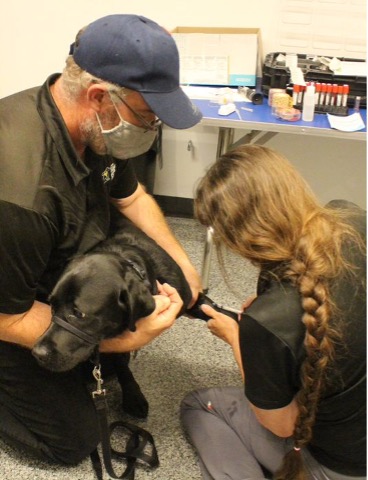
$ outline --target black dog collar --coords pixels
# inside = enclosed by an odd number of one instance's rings
[[[147,274],[146,270],[142,268],[134,262],[132,260],[128,259],[125,258],[124,261],[126,265],[130,267],[144,284],[149,290],[150,291],[154,290],[154,287],[147,276]]]
[[[138,265],[131,260],[129,259],[124,259],[127,265],[131,267],[139,277],[142,280],[146,280],[146,275],[144,270],[140,268],[139,267]]]

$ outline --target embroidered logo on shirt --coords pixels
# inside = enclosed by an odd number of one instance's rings
[[[113,163],[103,171],[102,176],[103,182],[106,183],[109,181],[113,180],[116,170],[116,165],[117,164]]]

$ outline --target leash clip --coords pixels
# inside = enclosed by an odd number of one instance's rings
[[[96,390],[92,392],[92,397],[94,398],[98,395],[106,395],[106,390],[101,388],[104,382],[102,378],[101,371],[101,366],[100,364],[95,366],[92,373],[97,383]]]

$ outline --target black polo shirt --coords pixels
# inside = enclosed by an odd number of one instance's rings
[[[60,76],[56,74],[48,78],[44,85],[21,92],[0,100],[0,312],[12,314],[26,312],[36,299],[45,301],[69,258],[77,253],[85,253],[106,237],[109,225],[109,197],[122,198],[129,196],[136,190],[138,183],[133,169],[129,161],[116,160],[110,156],[98,156],[88,149],[82,162],[73,145],[63,120],[53,100],[49,87]]]
[[[322,464],[339,473],[354,476],[364,476],[366,469],[366,258],[355,246],[344,245],[344,255],[348,261],[356,267],[355,274],[337,278],[331,283],[330,288],[333,300],[336,304],[339,317],[331,319],[332,325],[337,321],[343,333],[343,342],[336,345],[336,358],[328,377],[329,381],[320,401],[313,430],[313,437],[308,447],[313,456]],[[240,323],[240,346],[245,375],[245,393],[250,402],[261,409],[278,409],[288,405],[300,388],[300,368],[305,356],[304,345],[305,327],[301,320],[303,312],[298,289],[289,283],[276,281],[272,276],[259,280],[257,298],[242,316]],[[351,217],[351,223],[365,241],[366,233],[366,218],[364,210],[356,208],[356,215]],[[344,209],[354,205],[344,201],[332,201],[329,206]]]

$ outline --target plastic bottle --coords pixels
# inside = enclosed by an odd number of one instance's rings
[[[315,86],[313,85],[309,85],[311,86],[307,86],[306,93],[305,91],[303,101],[302,116],[302,120],[307,122],[309,121],[313,121],[314,117],[315,105]]]

